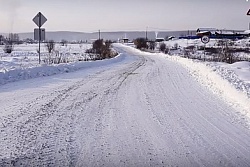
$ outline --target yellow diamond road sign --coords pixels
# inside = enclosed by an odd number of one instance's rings
[[[41,27],[47,20],[44,15],[40,12],[33,18],[34,23],[39,27]]]

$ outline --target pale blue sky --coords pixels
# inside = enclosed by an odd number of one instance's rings
[[[68,31],[91,32],[101,29],[103,31],[144,30],[149,26],[148,30],[156,31],[157,30],[181,30],[196,29],[199,27],[209,27],[233,29],[247,29],[250,21],[250,16],[245,16],[250,6],[250,2],[246,2],[246,0],[0,0],[0,32],[32,32],[36,26],[32,21],[33,17],[40,11],[45,15],[48,20],[43,27],[48,31]]]

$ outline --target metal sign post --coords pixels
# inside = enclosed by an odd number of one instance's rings
[[[39,52],[38,50],[39,54],[39,65],[41,61],[40,54],[40,49],[41,35],[41,27],[47,20],[44,15],[40,12],[33,18],[33,21],[39,28],[38,32],[39,30],[39,41],[38,39],[39,43]]]

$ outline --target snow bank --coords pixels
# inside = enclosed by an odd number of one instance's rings
[[[34,66],[30,68],[19,69],[15,68],[11,70],[7,71],[0,72],[0,85],[10,82],[21,80],[46,76],[49,76],[62,73],[72,72],[80,69],[93,68],[107,65],[120,62],[124,60],[125,59],[129,59],[126,55],[122,54],[120,54],[114,58],[110,59],[96,61],[92,61],[84,62],[85,61],[80,62],[64,64],[52,65],[40,65]]]
[[[143,52],[137,49],[127,46],[122,46],[129,50],[142,55],[148,55],[161,56],[167,59],[180,64],[187,69],[194,78],[203,85],[209,89],[215,94],[219,96],[231,106],[233,107],[242,114],[250,118],[250,62],[240,62],[232,64],[232,65],[224,63],[206,62],[202,62],[198,60],[189,59],[178,56],[171,56],[161,53],[149,53]]]
[[[250,62],[242,61],[244,62],[237,62],[233,64],[219,63],[213,62],[215,63],[207,63],[208,65],[212,67],[214,71],[215,71],[223,77],[221,78],[228,80],[232,86],[233,85],[237,90],[239,90],[246,94],[250,99]]]
[[[218,95],[231,106],[235,108],[236,110],[241,112],[244,115],[250,118],[250,104],[249,89],[249,85],[247,84],[231,71],[222,66],[212,66],[203,62],[201,62],[196,60],[188,59],[176,56],[168,56],[161,54],[166,57],[170,60],[174,62],[177,62],[184,66],[196,80],[206,87],[210,89],[214,94]]]

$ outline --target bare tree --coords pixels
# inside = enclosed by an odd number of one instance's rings
[[[3,49],[5,53],[9,53],[10,54],[13,50],[14,49],[14,45],[13,41],[9,38],[10,39],[7,38],[5,42],[5,45]]]
[[[235,44],[231,41],[227,40],[220,40],[219,42],[218,40],[218,45],[222,47],[221,48],[219,51],[220,59],[220,61],[225,62],[231,64],[235,62],[235,54],[232,49],[229,48],[229,45],[233,46]]]
[[[138,38],[134,40],[134,44],[135,44],[137,49],[148,49],[147,42],[148,41],[144,38]]]
[[[149,44],[149,49],[151,50],[155,50],[156,45],[155,41],[150,41]]]
[[[117,55],[116,53],[111,50],[111,47],[112,41],[109,40],[104,42],[103,39],[99,39],[101,40],[97,40],[93,42],[92,48],[86,50],[86,54],[87,53],[90,55],[88,56],[95,55],[95,60],[99,60],[109,58],[111,58]]]
[[[174,44],[174,49],[177,50],[179,46],[179,44],[177,43]]]
[[[3,45],[3,39],[4,39],[3,35],[0,35],[0,45]]]
[[[46,44],[47,52],[48,50],[49,54],[51,54],[55,47],[55,42],[53,40],[49,40]]]
[[[165,52],[166,48],[166,44],[165,43],[161,43],[160,46],[160,51]]]
[[[20,44],[20,39],[18,34],[14,33],[10,33],[9,36],[9,40],[14,44]]]
[[[61,40],[61,45],[64,46],[66,46],[67,48],[68,41],[64,39]]]
[[[166,48],[164,52],[166,53],[164,54],[169,54],[170,50],[170,48],[166,46]]]

